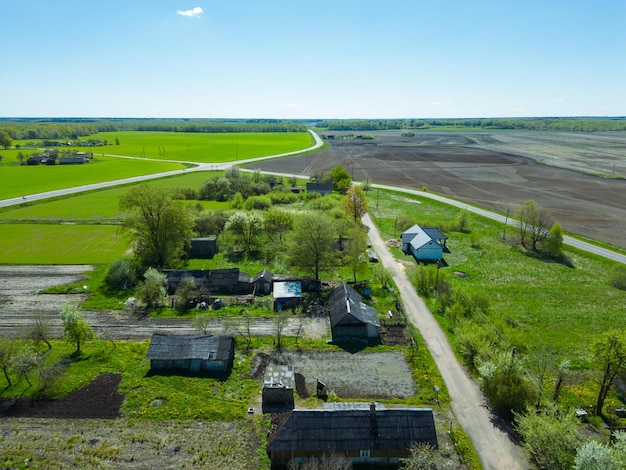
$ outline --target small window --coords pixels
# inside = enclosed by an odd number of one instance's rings
[[[360,450],[360,457],[365,457],[369,458],[370,456],[370,451],[369,449],[367,450]]]

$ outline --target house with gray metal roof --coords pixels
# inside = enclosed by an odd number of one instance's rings
[[[416,224],[411,227],[402,233],[401,237],[402,249],[405,254],[412,254],[417,261],[423,261],[430,262],[442,260],[444,252],[449,252],[446,245],[447,237],[441,231],[436,228],[432,227],[423,228]]]
[[[267,451],[271,459],[273,468],[282,468],[292,460],[299,462],[328,455],[339,455],[347,457],[355,464],[371,464],[392,465],[409,456],[411,446],[417,443],[425,443],[434,448],[438,448],[438,442],[432,409],[418,408],[398,408],[378,409],[373,402],[368,410],[353,410],[319,409],[311,410],[297,409],[283,415],[268,438]]]
[[[355,339],[368,340],[379,337],[380,322],[376,310],[372,307],[365,304],[362,297],[353,289],[344,282],[330,293],[329,300],[329,304],[331,328],[333,341],[338,341]]]
[[[234,339],[229,336],[181,335],[153,333],[147,355],[152,370],[169,370],[176,369],[197,372],[205,371],[223,373],[231,370],[234,358]]]

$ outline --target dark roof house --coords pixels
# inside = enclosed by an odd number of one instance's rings
[[[274,275],[267,269],[263,269],[262,271],[256,274],[252,280],[254,293],[257,295],[266,295],[270,293],[272,289],[272,283],[274,279]]]
[[[350,339],[361,339],[366,340],[379,337],[380,322],[376,310],[372,307],[365,304],[362,297],[353,289],[344,283],[331,292],[329,299],[330,318],[333,341],[338,341]]]
[[[231,369],[234,358],[234,339],[229,336],[183,335],[153,333],[147,355],[152,370],[169,370],[173,369],[186,370],[193,372],[207,371],[220,373],[227,372]]]
[[[432,409],[407,408],[376,409],[376,405],[372,403],[369,410],[337,410],[333,409],[293,410],[268,438],[267,450],[274,468],[286,465],[290,460],[301,461],[326,455],[338,454],[349,458],[353,463],[370,464],[397,464],[401,459],[409,456],[411,446],[415,443],[426,443],[435,448],[439,447]]]

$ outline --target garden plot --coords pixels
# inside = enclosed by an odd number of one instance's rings
[[[371,399],[375,398],[386,399],[411,397],[416,394],[416,387],[409,367],[402,352],[398,351],[375,353],[361,353],[351,354],[343,351],[329,352],[305,351],[307,352],[288,352],[272,357],[274,361],[295,366],[293,371],[304,376],[307,390],[310,395],[314,395],[316,391],[316,384],[318,379],[327,385],[328,391],[334,393],[340,398],[364,398]]]

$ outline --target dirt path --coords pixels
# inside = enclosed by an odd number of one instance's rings
[[[521,448],[512,441],[508,433],[498,425],[498,421],[486,405],[485,398],[478,385],[457,360],[445,335],[423,301],[419,298],[401,266],[393,257],[384,243],[370,217],[367,213],[362,219],[368,230],[370,240],[384,266],[389,269],[400,292],[409,319],[420,331],[430,352],[434,359],[447,387],[454,413],[459,422],[470,437],[483,465],[486,470],[520,470],[530,468]]]
[[[59,314],[64,305],[79,306],[86,298],[87,294],[43,294],[39,292],[52,287],[75,283],[85,278],[85,273],[92,270],[93,266],[81,265],[57,266],[0,266],[0,337],[16,338],[23,337],[26,332],[34,323],[35,317],[39,314],[44,315],[50,323],[53,337],[61,339],[63,332]],[[196,333],[189,318],[154,318],[123,310],[110,311],[83,311],[84,317],[99,337],[108,339],[142,341],[150,338],[153,333],[158,331],[183,334]],[[329,324],[327,318],[311,318],[306,320],[303,329],[311,338],[323,338],[328,334]],[[274,336],[274,324],[271,318],[253,318],[251,329],[253,336]],[[209,327],[210,333],[219,335],[222,331],[221,319],[214,319]],[[288,335],[294,335],[298,327],[296,320],[288,323],[284,333]]]

